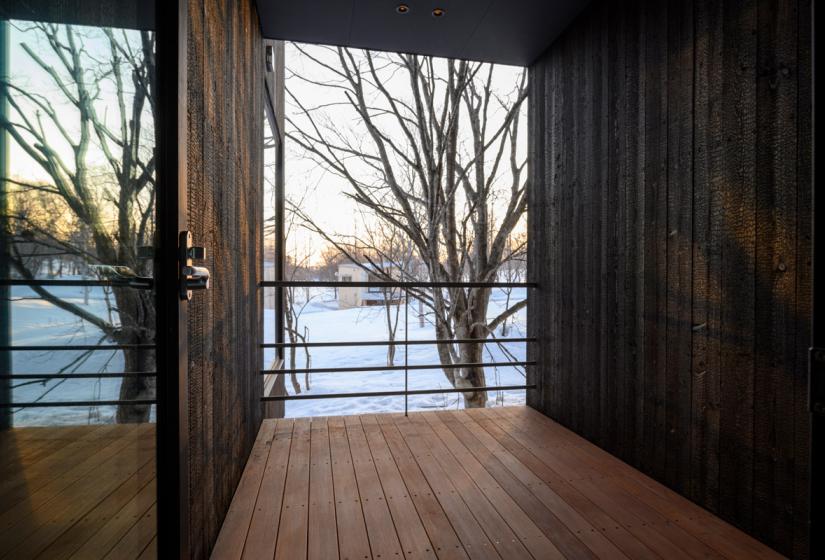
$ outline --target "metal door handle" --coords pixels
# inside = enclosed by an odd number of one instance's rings
[[[210,284],[210,273],[207,267],[200,266],[193,266],[192,262],[194,259],[201,260],[206,259],[206,250],[202,247],[196,247],[192,245],[192,233],[189,231],[184,231],[179,233],[179,270],[180,296],[182,300],[191,300],[193,290],[204,290],[209,288]]]
[[[208,289],[210,277],[210,272],[206,267],[198,266],[188,266],[184,268],[184,275],[186,276],[189,290]]]

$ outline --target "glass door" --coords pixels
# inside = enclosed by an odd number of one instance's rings
[[[159,184],[157,50],[154,11],[136,0],[109,1],[72,2],[79,10],[62,9],[61,2],[44,3],[41,11],[27,2],[10,2],[0,12],[0,318],[0,558],[147,558],[157,556],[156,428],[159,379],[156,346],[158,292],[154,273],[155,249],[159,234],[157,207],[163,185]]]

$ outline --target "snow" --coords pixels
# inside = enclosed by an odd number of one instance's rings
[[[310,293],[309,300],[300,317],[299,332],[306,330],[310,342],[339,341],[375,341],[387,339],[385,308],[381,306],[364,307],[338,310],[332,290],[316,290]],[[315,373],[310,377],[310,391],[306,390],[303,374],[296,374],[303,394],[314,394],[400,390],[404,390],[404,371],[378,371],[353,373]],[[404,410],[404,397],[368,397],[360,398],[286,401],[286,416],[291,417],[356,414],[375,412],[395,412]],[[386,346],[311,348],[311,367],[386,366]],[[409,396],[409,410],[463,407],[463,396],[456,394]],[[409,372],[409,389],[447,389],[451,387],[442,370],[435,368],[427,370],[413,370]],[[502,344],[511,357],[497,344],[487,344],[483,360],[489,362],[522,361],[526,359],[526,343]],[[487,368],[487,385],[522,385],[526,383],[522,367]],[[408,309],[409,340],[435,339],[434,328],[425,316],[424,327],[420,327],[417,302],[411,299]],[[435,345],[409,346],[408,364],[439,364]],[[488,406],[524,404],[525,399],[524,389],[488,393]],[[494,289],[488,312],[488,317],[495,317],[506,308],[506,293]],[[516,314],[507,336],[513,338],[526,336],[526,314],[523,310]],[[265,322],[267,342],[273,342],[275,312],[266,309]],[[396,340],[403,340],[405,335],[404,307],[402,305]],[[525,298],[524,288],[512,290],[510,306]],[[404,365],[404,346],[397,347],[394,364]],[[295,368],[307,367],[304,355],[298,351]],[[274,358],[274,351],[267,351],[263,363],[270,364]],[[293,394],[291,382],[287,380],[288,391]]]
[[[77,344],[108,344],[96,327],[44,301],[27,287],[13,287],[12,294],[13,345]],[[330,341],[387,340],[385,307],[374,306],[338,310],[332,289],[309,290],[309,298],[299,320],[300,329],[313,342]],[[13,373],[78,373],[123,371],[123,357],[120,351],[107,350],[88,353],[80,351],[16,351],[12,353]],[[42,382],[14,381],[13,399],[18,402],[31,401],[111,400],[118,398],[120,379],[71,379]],[[310,375],[308,391],[303,373],[296,375],[303,394],[404,390],[404,371],[376,371],[353,373],[318,373]],[[287,417],[404,411],[404,397],[370,397],[362,398],[287,401],[286,408]],[[19,426],[114,422],[115,406],[85,407],[16,408],[13,423]],[[311,367],[386,366],[386,346],[311,348]],[[84,287],[49,287],[53,293],[101,317],[108,317],[107,295],[102,287],[88,288],[88,298],[84,298]],[[460,408],[464,400],[459,394],[410,396],[408,409]],[[446,389],[450,386],[442,371],[436,368],[431,370],[409,371],[409,389]],[[487,368],[487,385],[520,385],[526,383],[522,367]],[[410,340],[435,339],[434,329],[426,317],[423,328],[419,323],[417,302],[412,300],[407,308]],[[508,356],[497,344],[486,345],[485,361],[525,360],[525,343],[507,343]],[[434,345],[409,346],[409,364],[438,364],[438,356]],[[524,403],[524,390],[488,393],[488,406]],[[494,290],[488,316],[493,317],[506,307],[506,294]],[[525,337],[525,314],[523,310],[516,315],[508,337]],[[265,309],[265,338],[270,343],[274,338],[274,310]],[[402,305],[396,340],[403,340],[405,335],[404,307]],[[398,346],[394,364],[404,365],[404,346]],[[524,289],[513,291],[510,305],[525,297]],[[275,350],[266,349],[263,364],[272,364]],[[296,367],[306,367],[304,353],[298,350]],[[287,379],[288,391],[293,394],[291,382]]]
[[[101,341],[102,333],[98,328],[68,312],[51,305],[27,287],[12,287],[12,305],[13,345],[82,345],[111,343],[111,341]],[[12,351],[12,370],[15,374],[32,373],[56,373],[123,372],[123,352],[108,350],[88,353],[81,351]],[[108,379],[90,379],[37,381],[25,380],[14,381],[13,398],[14,402],[29,402],[37,400],[44,402],[118,399],[120,379]],[[115,406],[95,407],[60,407],[15,409],[13,421],[16,426],[103,423],[114,422]],[[108,305],[104,288],[96,287],[88,288],[88,301],[84,297],[84,287],[48,287],[55,295],[101,317],[108,317]]]

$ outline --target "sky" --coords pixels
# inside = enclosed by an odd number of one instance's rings
[[[31,22],[11,21],[9,37],[9,74],[13,84],[41,96],[52,104],[58,114],[66,117],[61,119],[61,124],[72,136],[77,137],[78,125],[77,110],[67,99],[55,82],[47,73],[36,65],[23,47],[24,43],[47,64],[56,68],[64,80],[70,82],[67,73],[41,33],[33,28]],[[90,69],[95,67],[91,59],[105,61],[109,59],[108,40],[99,28],[84,26],[72,27],[82,40],[82,46],[85,52],[84,62]],[[9,141],[10,174],[33,182],[50,181],[47,173],[29,157],[14,141]],[[117,117],[115,89],[112,79],[95,80],[87,73],[87,82],[100,88],[96,105],[98,113],[105,122],[114,125]],[[65,161],[71,163],[71,149],[48,118],[44,117],[41,121],[47,136],[52,142],[52,146]],[[94,143],[89,152],[89,161],[96,165],[105,166],[106,161],[102,152]],[[138,31],[124,30],[115,34],[133,44],[139,44]],[[151,138],[153,125],[147,117],[142,123],[145,129],[145,138]],[[128,101],[131,82],[125,74],[125,89]],[[10,109],[10,115],[13,121],[20,122],[15,112]],[[31,103],[25,105],[29,110],[30,117],[34,112]],[[19,95],[12,94],[16,99],[20,99]]]

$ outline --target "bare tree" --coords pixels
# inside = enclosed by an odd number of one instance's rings
[[[527,243],[526,234],[522,233],[521,234],[513,235],[508,238],[507,242],[505,258],[501,268],[499,279],[507,283],[516,283],[523,282],[526,277],[526,255]],[[501,288],[505,295],[505,309],[510,309],[514,288],[510,286]],[[501,322],[500,329],[501,336],[508,337],[508,326],[513,317],[509,317]]]
[[[526,161],[519,149],[520,127],[526,95],[526,76],[523,71],[510,92],[497,90],[493,65],[410,55],[378,53],[341,48],[307,49],[296,45],[303,56],[325,75],[317,80],[303,72],[291,72],[288,80],[301,80],[339,94],[337,102],[311,107],[288,87],[288,93],[295,115],[289,119],[288,138],[326,169],[348,183],[350,198],[381,221],[399,230],[411,241],[432,282],[493,282],[507,255],[507,240],[522,220],[526,209]],[[482,343],[451,344],[452,339],[486,339],[500,324],[527,304],[521,301],[491,319],[487,317],[491,288],[485,287],[420,290],[415,293],[433,313],[441,365],[482,362]],[[486,386],[484,368],[476,366],[442,369],[448,381],[458,389]],[[306,215],[302,216],[308,227],[345,252],[340,239]],[[478,407],[486,405],[486,392],[464,392],[465,406]],[[341,126],[345,117],[331,118],[329,111],[352,113],[354,125],[349,129]],[[502,209],[494,219],[493,208]]]
[[[346,257],[333,246],[329,245],[320,251],[319,257],[320,261],[317,267],[318,275],[319,279],[334,282],[338,268],[341,263],[346,262]]]
[[[14,79],[5,84],[10,115],[0,114],[0,126],[38,169],[50,178],[45,184],[17,177],[3,177],[13,188],[14,199],[23,199],[30,193],[41,193],[42,211],[13,209],[3,217],[12,239],[11,263],[18,276],[33,281],[39,272],[38,257],[45,251],[59,251],[94,266],[108,277],[116,276],[121,282],[112,289],[113,300],[107,317],[101,317],[39,285],[31,288],[47,302],[97,327],[110,341],[127,346],[155,342],[155,309],[152,291],[126,287],[139,275],[149,274],[150,263],[140,258],[137,248],[152,244],[154,233],[155,178],[154,125],[155,106],[153,85],[155,72],[154,33],[108,29],[90,30],[65,25],[37,23],[19,28],[30,41],[19,44],[31,66],[49,86],[35,88]],[[126,400],[154,398],[154,378],[134,376],[123,378],[119,398]],[[154,354],[149,350],[128,349],[124,351],[125,372],[141,372],[154,370]],[[117,409],[118,422],[137,422],[149,420],[148,405],[123,405]]]
[[[289,346],[287,368],[297,368],[297,343],[304,344],[309,341],[309,332],[306,326],[301,327],[300,320],[303,313],[307,306],[315,296],[310,293],[308,289],[304,290],[303,297],[296,287],[287,287],[284,291],[284,303],[285,329],[289,342],[293,345]],[[309,271],[308,264],[309,257],[305,255],[299,259],[294,255],[286,255],[285,275],[287,281],[307,280]],[[294,393],[298,394],[302,391],[296,375],[292,373],[290,377]],[[308,347],[304,346],[305,368],[311,368],[311,355]],[[310,388],[309,373],[304,375],[304,385],[308,391]]]
[[[318,294],[312,294],[309,288],[299,288],[291,286],[283,288],[284,329],[287,340],[291,344],[286,355],[286,367],[291,369],[297,367],[298,345],[309,342],[309,331],[307,327],[301,325],[301,317],[309,304],[313,301]],[[309,246],[295,244],[290,248],[285,247],[284,262],[284,281],[303,281],[310,280],[312,276],[312,269],[310,265],[312,254]],[[299,226],[295,212],[289,211],[285,215],[286,221],[284,225],[285,237],[289,238],[291,233],[295,231]],[[296,374],[292,372],[290,379],[294,394],[301,394],[301,387]],[[307,346],[303,346],[305,365],[306,369],[311,367],[312,358],[310,350]],[[288,201],[289,208],[301,206],[307,193],[302,193],[298,199]],[[277,381],[278,390],[285,394],[285,380],[282,375]],[[304,385],[306,389],[310,390],[310,376],[307,372],[304,376]],[[270,225],[274,228],[274,222]]]
[[[380,280],[409,278],[412,273],[415,251],[413,244],[401,230],[385,221],[375,224],[365,223],[365,234],[354,237],[355,247],[347,247],[348,253],[362,256],[355,264],[367,269],[370,276]],[[408,296],[403,289],[396,286],[382,286],[370,289],[379,295],[380,303],[384,317],[387,336],[387,340],[391,343],[396,341],[402,306],[408,304]],[[388,344],[387,349],[387,366],[394,366],[397,347],[395,344]]]

